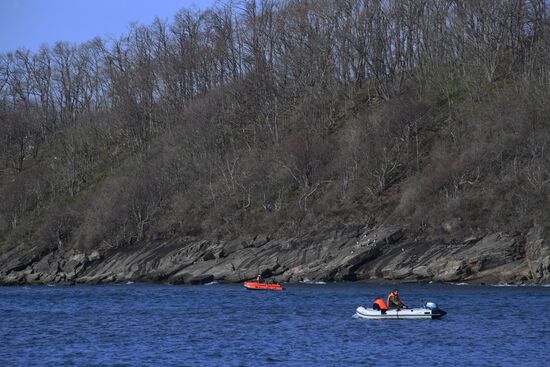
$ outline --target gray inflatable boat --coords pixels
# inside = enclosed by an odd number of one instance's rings
[[[370,308],[366,308],[361,306],[356,309],[356,313],[357,317],[367,319],[440,319],[448,313],[439,308],[434,302],[427,302],[423,307],[415,308],[390,309],[385,311],[377,310]]]

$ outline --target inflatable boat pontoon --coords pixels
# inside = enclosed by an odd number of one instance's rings
[[[439,319],[448,313],[439,308],[434,302],[428,302],[424,307],[418,308],[413,308],[391,309],[383,311],[381,310],[376,310],[372,308],[365,308],[361,306],[356,309],[356,315],[361,318],[368,319]]]
[[[278,283],[270,283],[254,282],[250,281],[252,282],[246,282],[243,284],[246,289],[255,290],[274,290],[281,291],[285,289]]]

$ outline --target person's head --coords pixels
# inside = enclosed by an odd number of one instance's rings
[[[398,293],[398,289],[394,289],[393,292],[393,293],[397,295]]]

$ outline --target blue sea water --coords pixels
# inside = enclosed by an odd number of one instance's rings
[[[550,287],[506,287],[427,284],[403,284],[399,286],[401,298],[411,307],[429,300],[436,302],[449,313],[443,320],[361,320],[353,317],[356,307],[370,304],[375,296],[385,296],[392,286],[368,283],[340,283],[322,285],[306,284],[288,285],[284,292],[248,291],[237,285],[174,286],[143,284],[118,284],[95,286],[44,286],[0,287],[0,366],[355,366],[385,365],[400,366],[548,366],[550,354]]]

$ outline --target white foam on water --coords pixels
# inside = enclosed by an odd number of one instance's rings
[[[468,286],[469,284],[464,282],[460,282],[458,283],[450,283],[450,284],[458,286]]]
[[[499,283],[491,286],[496,287],[516,287],[519,285],[515,284],[510,284],[505,282],[501,282]]]
[[[133,284],[135,283],[133,281],[129,281],[125,283],[128,285]]]
[[[313,281],[308,278],[304,278],[304,279],[300,281],[300,283],[304,284],[308,284],[323,285],[327,283],[323,281]]]
[[[203,284],[207,286],[219,284],[217,281],[211,281],[213,282],[211,282]]]

